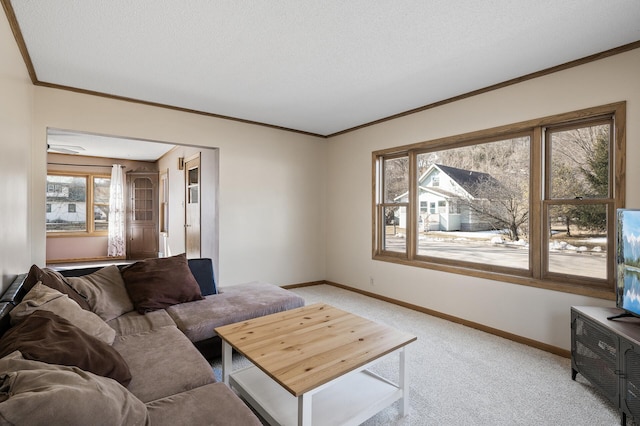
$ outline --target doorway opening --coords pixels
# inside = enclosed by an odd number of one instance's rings
[[[185,253],[189,258],[202,257],[211,258],[217,271],[218,262],[218,175],[219,156],[218,149],[56,129],[48,129],[46,222],[47,226],[46,250],[47,263],[54,266],[121,263],[151,257],[165,257]],[[127,230],[126,241],[127,249],[124,256],[114,257],[107,256],[108,192],[108,184],[113,163],[122,165],[126,179]],[[60,179],[65,176],[84,182],[84,189]],[[197,190],[197,202],[187,211],[188,195],[194,195]],[[197,179],[190,183],[189,170],[197,170]],[[198,222],[195,227],[195,208],[197,206]],[[197,167],[193,168],[190,162],[197,158]],[[190,184],[194,192],[189,192]]]

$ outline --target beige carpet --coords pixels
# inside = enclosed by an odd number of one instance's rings
[[[416,335],[419,339],[408,347],[408,365],[410,380],[410,415],[400,418],[397,402],[364,423],[366,425],[620,425],[620,417],[616,409],[610,404],[579,374],[576,381],[571,380],[570,360],[467,327],[331,286],[320,285],[295,289],[308,303],[323,302]],[[375,372],[396,382],[398,375],[398,355],[393,355],[372,367]],[[234,364],[238,366],[247,364],[243,357],[234,357]],[[219,369],[215,362],[214,369]]]

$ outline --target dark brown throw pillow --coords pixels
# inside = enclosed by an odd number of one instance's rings
[[[120,354],[108,344],[84,332],[66,320],[48,311],[38,310],[30,315],[21,323],[9,329],[0,340],[0,358],[5,356],[15,351],[20,351],[25,359],[34,360],[57,365],[75,366],[83,370],[102,376],[111,378],[126,386],[131,382],[131,374],[128,366]]]
[[[31,267],[24,283],[24,287],[27,293],[34,287],[37,282],[41,282],[45,285],[67,295],[72,300],[79,304],[85,310],[91,311],[90,307],[86,299],[70,286],[65,279],[59,272],[46,268],[42,269],[34,264]]]
[[[121,272],[128,293],[137,311],[142,314],[159,309],[163,309],[176,304],[203,299],[198,283],[191,272],[185,254],[171,257],[148,259],[137,262],[124,268]]]

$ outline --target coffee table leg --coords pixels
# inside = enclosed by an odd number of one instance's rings
[[[230,344],[223,340],[222,343],[222,382],[229,386],[229,375],[231,371],[232,365],[232,348]]]
[[[298,426],[310,426],[312,423],[312,406],[311,402],[312,400],[312,396],[308,394],[304,394],[298,397]]]
[[[409,392],[408,377],[406,365],[406,345],[400,349],[399,357],[400,361],[399,370],[400,375],[399,380],[399,386],[402,391],[402,396],[400,406],[400,413],[403,417],[409,413]]]

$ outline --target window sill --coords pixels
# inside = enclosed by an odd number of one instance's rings
[[[475,277],[485,279],[539,288],[549,290],[614,301],[616,300],[615,290],[598,287],[547,280],[541,280],[528,277],[512,275],[469,268],[422,261],[412,261],[399,257],[388,255],[375,255],[371,258],[375,260],[410,266]]]
[[[99,232],[47,232],[46,237],[49,238],[67,238],[100,237],[108,237],[108,231],[101,231]]]

